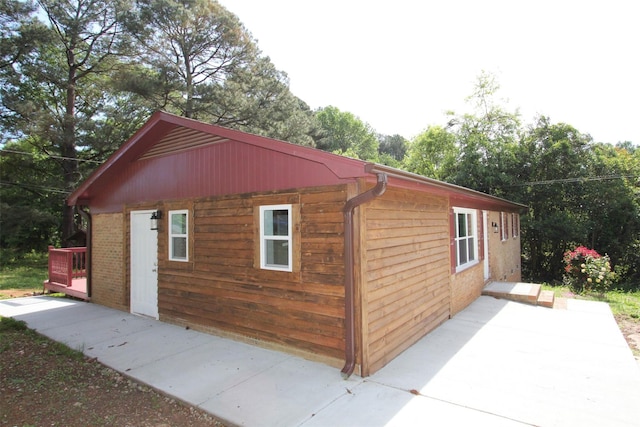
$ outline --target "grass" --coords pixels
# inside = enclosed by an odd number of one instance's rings
[[[640,291],[631,292],[615,291],[610,291],[605,294],[603,299],[599,300],[608,302],[614,314],[626,315],[635,319],[640,319]]]
[[[0,299],[5,299],[10,297],[10,293],[2,291],[15,290],[20,290],[26,292],[41,292],[43,289],[43,283],[46,279],[48,274],[47,253],[42,254],[33,252],[18,259],[14,259],[3,262],[0,268]]]
[[[629,317],[640,320],[640,290],[630,291],[612,290],[605,293],[587,293],[579,295],[574,295],[568,287],[564,286],[552,286],[547,284],[543,284],[543,289],[547,290],[551,290],[555,293],[556,297],[565,297],[569,296],[584,299],[605,302],[609,304],[614,315],[620,315]]]

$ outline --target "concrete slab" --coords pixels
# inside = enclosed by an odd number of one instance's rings
[[[640,412],[633,402],[640,401],[640,372],[633,367],[633,358],[620,333],[610,312],[608,318],[602,317],[601,307],[595,307],[590,313],[553,310],[484,297],[478,300],[458,316],[447,322],[423,339],[420,344],[409,349],[368,380],[405,390],[416,390],[426,396],[533,425],[632,425],[637,422]],[[494,318],[477,322],[478,314],[485,315],[494,312]],[[441,349],[436,358],[426,350]],[[465,337],[456,342],[451,341],[451,335]]]
[[[322,409],[330,406],[334,401],[348,393],[350,389],[361,383],[362,379],[354,377],[346,381],[342,379],[337,369],[318,363],[305,360],[296,357],[292,357],[239,384],[204,403],[200,407],[238,425],[255,426],[298,426]]]
[[[571,300],[567,301],[567,310],[556,310],[486,297],[482,297],[414,345],[373,376],[364,379],[354,376],[345,382],[337,369],[290,355],[245,344],[86,303],[48,297],[30,297],[0,301],[0,315],[25,320],[29,326],[54,339],[82,348],[86,354],[127,375],[237,425],[282,426],[334,426],[493,425],[636,426],[640,415],[640,371],[606,304]]]
[[[184,347],[182,351],[171,356],[130,370],[128,374],[133,376],[159,390],[163,390],[172,395],[179,396],[184,401],[196,406],[201,406],[211,399],[238,385],[250,380],[290,357],[289,355],[215,337],[207,343],[194,348]]]
[[[371,382],[365,381],[328,407],[316,414],[308,421],[301,425],[305,427],[345,426],[358,427],[383,426],[392,427],[403,427],[437,425],[435,426],[520,426],[529,425],[498,416],[425,396],[416,395],[407,390],[401,390]]]
[[[117,328],[106,322],[101,324],[111,326],[111,328],[97,329],[95,334],[86,333],[85,350],[86,354],[97,359],[104,364],[115,369],[126,372],[188,351],[196,351],[197,347],[211,342],[209,336],[172,325],[163,324],[157,321],[131,316],[131,320],[121,321],[122,326]],[[100,322],[93,325],[100,328]]]

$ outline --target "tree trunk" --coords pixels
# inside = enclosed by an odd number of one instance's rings
[[[74,64],[74,54],[71,48],[67,53],[69,68],[66,93],[66,100],[65,113],[63,124],[62,140],[60,142],[60,150],[62,154],[63,179],[65,190],[70,193],[75,188],[78,171],[75,134],[75,123],[76,75],[77,71]],[[66,199],[62,210],[62,243],[64,247],[69,246],[68,239],[76,232],[73,212],[73,207],[67,206]]]

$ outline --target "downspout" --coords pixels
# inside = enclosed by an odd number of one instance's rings
[[[354,255],[354,233],[353,216],[355,208],[380,196],[386,191],[387,183],[387,175],[384,173],[377,173],[377,182],[376,186],[348,200],[343,209],[345,225],[344,239],[345,263],[345,364],[341,372],[344,379],[348,379],[352,374],[355,368],[356,363],[355,336],[355,304]]]
[[[87,298],[91,298],[92,289],[91,284],[91,277],[92,255],[91,257],[92,249],[91,251],[92,243],[92,219],[91,215],[86,206],[79,206],[78,209],[79,214],[85,219],[87,223],[86,238],[86,256],[85,260],[86,264],[86,280]]]

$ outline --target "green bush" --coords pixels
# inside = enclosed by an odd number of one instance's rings
[[[568,251],[564,254],[565,272],[563,279],[564,284],[570,287],[571,290],[576,293],[593,292],[605,292],[612,287],[618,277],[611,269],[610,259],[607,255],[602,256],[595,250],[581,246],[572,251]]]

